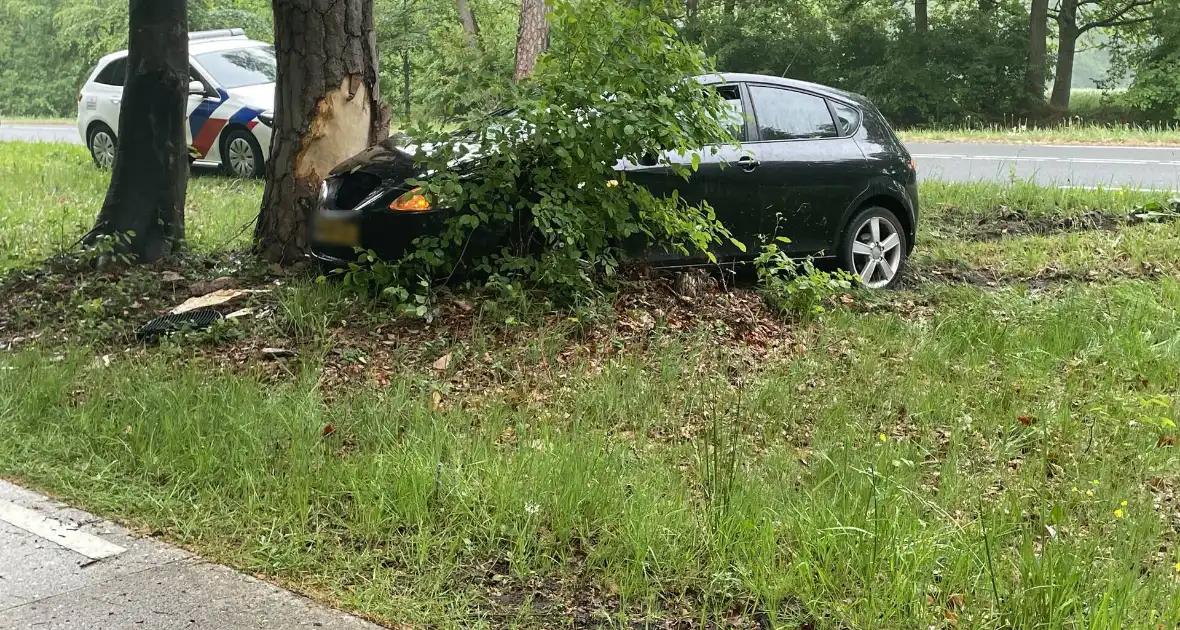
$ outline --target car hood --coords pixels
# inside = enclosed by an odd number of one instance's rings
[[[361,171],[377,175],[383,179],[400,181],[410,178],[428,178],[432,173],[428,171],[423,171],[416,159],[420,148],[427,156],[436,151],[439,145],[425,144],[420,146],[407,136],[399,134],[373,146],[341,163],[330,172],[330,177]],[[456,135],[455,139],[458,147],[467,147],[468,153],[448,162],[448,168],[463,174],[471,171],[478,162],[480,157],[476,145],[461,143]]]
[[[246,106],[255,109],[263,111],[273,110],[275,95],[275,83],[267,83],[258,85],[246,86],[227,90],[231,97]]]

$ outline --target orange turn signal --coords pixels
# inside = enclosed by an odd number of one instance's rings
[[[402,195],[389,204],[389,209],[394,211],[405,212],[422,212],[432,210],[432,205],[429,199],[423,193],[423,191],[421,187],[410,190]]]

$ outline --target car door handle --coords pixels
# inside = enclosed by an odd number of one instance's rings
[[[740,167],[747,172],[755,170],[759,166],[760,162],[754,158],[749,156],[743,156],[737,161]]]

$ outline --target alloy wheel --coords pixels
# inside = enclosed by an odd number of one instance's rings
[[[889,285],[899,270],[903,256],[901,238],[895,225],[882,217],[870,217],[856,230],[851,252],[854,271],[860,278],[864,286],[871,288],[880,288]]]

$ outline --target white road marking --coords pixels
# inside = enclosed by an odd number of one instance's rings
[[[1180,165],[1180,161],[1148,160],[1143,160],[1112,158],[1058,157],[1046,156],[1007,156],[985,155],[939,154],[913,154],[912,158],[925,160],[934,159],[967,160],[974,161],[1027,162],[1043,162],[1091,164],[1134,165],[1165,165],[1169,166]]]
[[[34,534],[93,560],[98,560],[123,553],[126,549],[93,535],[70,528],[62,522],[8,501],[0,501],[0,519],[10,524]]]
[[[1124,191],[1154,193],[1170,193],[1176,191],[1166,188],[1134,188],[1112,185],[1108,186],[1082,185],[1062,185],[1057,188],[1064,190],[1069,190],[1074,189],[1078,190],[1101,191],[1113,192]]]

